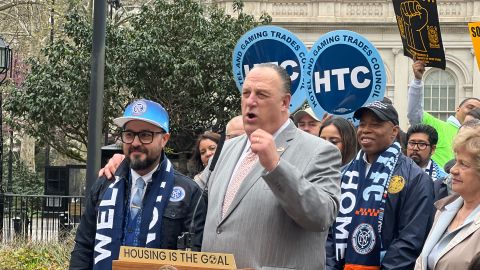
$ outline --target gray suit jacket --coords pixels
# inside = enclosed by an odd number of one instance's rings
[[[336,147],[325,141],[300,130],[290,121],[289,126],[278,135],[275,141],[280,157],[279,165],[271,172],[267,173],[259,162],[255,165],[242,184],[223,220],[221,214],[224,196],[235,166],[247,141],[246,135],[227,141],[224,146],[215,169],[208,183],[208,209],[203,238],[202,251],[213,252],[233,253],[238,268],[273,269],[325,269],[325,243],[328,229],[337,215],[340,191],[339,187],[340,177],[339,171],[341,160],[340,153]]]

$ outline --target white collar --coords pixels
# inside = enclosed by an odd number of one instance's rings
[[[464,203],[464,201],[462,197],[460,195],[457,199],[452,202],[448,204],[444,207],[446,211],[451,211],[458,212],[462,207]],[[480,205],[478,205],[465,219],[462,225],[460,226],[463,226],[470,223],[471,222],[473,222],[475,218],[480,211]]]
[[[451,123],[458,128],[460,128],[461,124],[457,118],[455,116],[451,115],[447,120],[447,122],[450,122]]]
[[[363,157],[362,157],[366,164],[370,166],[372,165],[372,164],[368,162],[366,155],[366,154],[364,151]]]
[[[462,207],[463,203],[463,199],[460,195],[457,199],[450,203],[444,206],[447,211],[457,211]]]
[[[425,172],[430,169],[432,161],[431,158],[428,163],[425,167],[422,167],[422,170]]]

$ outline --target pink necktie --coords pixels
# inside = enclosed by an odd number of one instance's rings
[[[231,181],[228,186],[224,199],[222,211],[222,218],[224,217],[241,185],[246,176],[251,170],[253,166],[256,162],[258,158],[257,154],[253,153],[250,149],[247,154],[235,172],[233,177]]]

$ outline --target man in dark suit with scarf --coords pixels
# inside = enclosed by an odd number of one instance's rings
[[[194,219],[193,230],[195,234],[193,241],[193,250],[200,250],[206,211],[206,204],[202,197],[200,188],[190,179],[176,172],[163,150],[170,137],[168,114],[160,104],[147,100],[137,100],[127,107],[123,116],[115,119],[115,124],[122,128],[121,137],[123,144],[123,151],[126,157],[116,172],[114,182],[100,176],[87,196],[86,209],[78,229],[70,263],[70,269],[111,269],[113,260],[118,258],[120,245],[154,248],[176,249],[178,236],[190,230],[190,224]],[[193,211],[198,201],[198,210]]]
[[[419,255],[431,225],[432,219],[431,214],[433,206],[433,182],[413,161],[402,154],[399,143],[395,141],[399,128],[398,114],[392,105],[377,100],[355,111],[354,117],[360,120],[357,136],[361,149],[357,156],[346,168],[343,172],[341,183],[341,200],[339,214],[328,238],[327,247],[327,269],[343,269],[347,270],[360,269],[376,270],[383,269],[413,269],[415,261]]]

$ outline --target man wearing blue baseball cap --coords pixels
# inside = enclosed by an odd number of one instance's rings
[[[70,263],[70,269],[111,269],[113,260],[118,258],[120,245],[154,248],[177,249],[177,238],[184,232],[191,231],[195,233],[192,241],[194,250],[200,250],[206,213],[206,203],[202,197],[200,188],[190,179],[175,171],[170,161],[166,156],[163,149],[169,139],[169,116],[160,104],[147,100],[138,100],[128,105],[122,117],[114,119],[114,123],[122,128],[121,137],[125,159],[116,171],[114,182],[102,177],[98,179],[87,196],[86,209],[76,234],[75,244]]]

